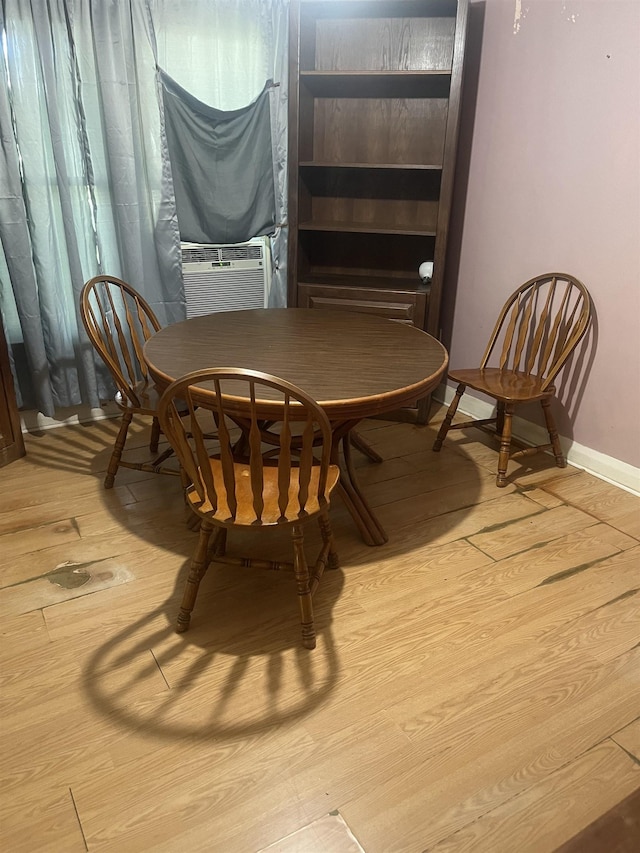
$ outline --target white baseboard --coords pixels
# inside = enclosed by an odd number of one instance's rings
[[[571,439],[560,436],[560,443],[566,459],[571,464],[636,495],[640,495],[640,469],[578,443]],[[544,428],[514,415],[513,422],[513,436],[524,444],[533,446],[548,443],[548,434]],[[496,406],[488,401],[465,394],[458,411],[475,419],[491,418]],[[434,398],[448,406],[455,395],[455,388],[442,383],[434,393]]]
[[[91,408],[85,405],[76,407],[63,408],[56,410],[56,416],[52,418],[34,410],[25,410],[20,412],[22,432],[36,432],[70,425],[74,425],[118,417],[121,413],[115,403],[107,403],[98,408]]]

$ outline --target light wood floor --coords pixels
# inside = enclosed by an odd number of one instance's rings
[[[301,648],[292,576],[213,566],[204,580],[189,633],[177,636],[172,627],[196,534],[187,529],[178,479],[121,471],[111,493],[101,483],[116,425],[111,422],[60,429],[27,439],[28,457],[0,471],[1,620],[0,847],[3,851],[119,851],[255,853],[263,848],[311,853],[357,849],[349,842],[323,841],[314,828],[335,811],[367,853],[406,851],[552,851],[640,786],[640,499],[573,468],[558,470],[546,455],[511,464],[508,488],[494,488],[495,451],[477,431],[453,434],[440,454],[430,452],[438,413],[428,428],[373,420],[365,426],[367,437],[386,459],[377,466],[356,454],[366,492],[391,535],[388,545],[372,549],[361,543],[338,498],[331,511],[343,568],[326,574],[316,598],[318,648],[310,653]],[[287,553],[279,534],[269,551]],[[274,844],[301,829],[297,843]]]

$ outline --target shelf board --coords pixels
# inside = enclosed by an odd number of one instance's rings
[[[349,233],[389,234],[409,236],[434,237],[436,232],[432,230],[426,230],[404,227],[390,223],[384,224],[365,222],[319,221],[305,221],[298,224],[298,231],[321,231]]]
[[[387,277],[335,274],[321,274],[307,275],[301,274],[298,279],[298,285],[333,287],[348,287],[354,289],[361,289],[374,292],[380,290],[404,293],[429,292],[429,286],[423,284],[417,276],[409,278]]]
[[[440,192],[442,168],[422,168],[417,170],[412,168],[346,167],[336,164],[324,166],[299,169],[300,180],[311,196],[357,199],[410,201],[428,201],[437,202]],[[316,213],[314,217],[309,214],[302,218],[319,219],[327,218],[324,214]],[[396,214],[376,217],[385,221],[393,220]],[[343,214],[336,213],[331,219]]]
[[[432,0],[426,5],[423,0],[377,0],[373,3],[367,0],[324,0],[301,0],[301,10],[303,22],[307,23],[311,20],[324,18],[349,17],[383,18],[388,17],[455,17],[456,11],[456,0]]]
[[[450,90],[451,69],[442,70],[377,72],[375,71],[300,71],[300,80],[315,97],[347,98],[360,97],[383,98],[448,98]]]
[[[416,171],[442,171],[442,164],[411,164],[389,163],[344,163],[329,161],[302,161],[298,164],[300,168],[323,169],[354,170],[393,170]]]

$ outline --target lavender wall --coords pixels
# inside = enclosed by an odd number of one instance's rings
[[[472,0],[460,152],[449,253],[443,323],[443,341],[449,345],[452,367],[474,366],[479,360],[498,311],[507,294],[530,277],[546,271],[568,271],[583,281],[593,296],[597,318],[589,344],[575,362],[556,410],[561,434],[587,447],[640,468],[640,0]]]

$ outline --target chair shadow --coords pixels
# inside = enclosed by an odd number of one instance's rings
[[[32,443],[29,449],[29,459],[39,464],[56,470],[74,473],[84,473],[102,478],[106,472],[120,420],[119,418],[95,419],[87,423],[65,424],[63,429],[28,429],[28,435],[34,439],[47,438],[47,444],[36,446]],[[148,448],[148,424],[134,419],[133,441],[128,440],[125,454],[135,454],[144,457],[150,458],[151,454]],[[160,451],[168,444],[161,439]]]
[[[599,333],[599,327],[596,309],[593,305],[590,327],[582,340],[567,362],[561,375],[562,386],[557,399],[561,407],[561,413],[558,419],[558,428],[561,435],[568,439],[573,439],[572,424],[580,408],[586,387],[596,355]]]
[[[148,476],[150,493],[154,494],[156,481],[175,485],[160,494],[161,511],[141,505],[138,519],[133,519],[115,494],[119,491],[98,489],[105,507],[126,527],[155,545],[179,555],[182,564],[170,595],[160,588],[161,601],[140,599],[140,612],[125,626],[99,644],[82,670],[82,686],[92,706],[122,729],[166,740],[207,741],[251,736],[304,718],[328,701],[342,675],[333,629],[333,612],[340,599],[346,572],[327,570],[313,600],[318,646],[313,652],[302,648],[293,578],[287,573],[235,568],[213,562],[203,581],[189,632],[175,635],[174,625],[196,538],[186,527],[178,478]],[[101,475],[111,452],[114,425],[100,423],[47,432],[49,440],[29,455],[33,463],[89,476]],[[381,466],[395,466],[398,457],[417,448],[425,470],[411,473],[413,459],[401,463],[408,473],[391,486],[391,502],[415,503],[416,478],[429,478],[428,489],[437,490],[449,461],[466,454],[458,448],[438,455],[431,452],[433,428],[396,426],[402,432],[394,456],[377,466],[362,457],[359,468],[368,473],[362,489],[380,488]],[[389,527],[390,543],[377,549],[364,544],[340,499],[334,500],[331,511],[338,550],[345,571],[375,569],[375,562],[429,544],[416,524],[409,535]],[[468,468],[463,505],[471,512],[479,489],[479,475],[472,460],[465,461]],[[228,545],[231,553],[246,553],[241,533],[235,532]],[[316,547],[314,525],[309,525],[309,553]],[[272,559],[290,558],[288,536],[285,555],[265,551]],[[437,497],[427,498],[440,514]],[[407,435],[413,443],[408,452],[403,442]],[[160,581],[172,582],[166,568]],[[139,444],[142,449],[145,433],[141,432]],[[387,449],[398,439],[390,436]],[[384,507],[374,506],[383,515]]]
[[[345,581],[341,570],[327,570],[313,599],[318,646],[312,651],[302,648],[293,575],[286,573],[231,567],[213,562],[204,578],[189,631],[176,635],[174,626],[190,561],[185,560],[170,598],[101,644],[89,658],[82,675],[84,690],[96,710],[130,731],[162,739],[206,741],[251,736],[307,716],[327,700],[339,680],[340,666],[332,631],[333,609]],[[158,670],[167,688],[138,698],[138,690],[148,680],[157,686]],[[229,548],[244,554],[244,543],[236,538]]]

